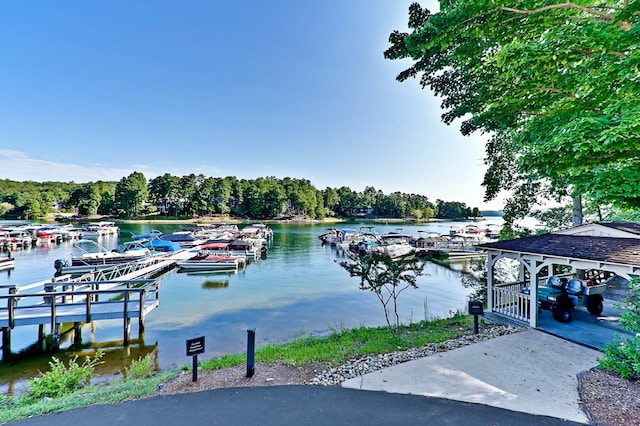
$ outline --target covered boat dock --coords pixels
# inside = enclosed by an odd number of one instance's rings
[[[568,275],[580,276],[612,286],[640,275],[640,223],[628,223],[618,222],[591,224],[541,235],[488,243],[479,245],[487,254],[487,312],[524,325],[549,331],[558,335],[594,334],[594,324],[609,329],[609,334],[604,329],[604,335],[612,337],[617,333],[626,334],[618,323],[622,311],[615,306],[619,301],[605,300],[602,315],[589,315],[585,309],[576,308],[574,319],[570,324],[563,324],[553,320],[550,314],[539,312],[537,303],[539,286],[558,271]],[[518,282],[498,283],[495,277],[495,266],[505,258],[518,263],[519,273]],[[603,345],[599,342],[592,345],[601,349]]]

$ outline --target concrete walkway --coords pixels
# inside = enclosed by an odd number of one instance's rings
[[[345,381],[343,387],[365,390],[436,397],[482,404],[527,413],[564,419],[587,424],[588,420],[581,406],[578,390],[577,374],[596,366],[602,354],[597,351],[533,329],[517,333],[503,336],[450,351],[401,364]]]

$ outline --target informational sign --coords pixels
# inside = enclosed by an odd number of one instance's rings
[[[483,306],[482,302],[478,301],[469,301],[468,306],[468,308],[469,314],[474,315],[483,315]]]
[[[202,354],[205,352],[205,336],[195,338],[186,340],[186,356],[192,356]]]
[[[483,315],[483,303],[480,301],[469,301],[468,304],[468,308],[469,314],[474,315],[474,334],[478,334],[479,330],[478,321],[478,315]]]
[[[192,356],[192,381],[197,381],[198,361],[197,362],[198,355],[205,352],[205,337],[201,336],[193,339],[186,340],[186,356]]]

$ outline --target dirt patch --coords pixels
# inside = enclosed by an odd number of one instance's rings
[[[628,425],[640,425],[640,381],[624,379],[615,374],[598,369],[592,369],[579,377],[579,387],[581,399],[584,404],[587,415],[595,425],[619,426]]]
[[[174,394],[195,392],[204,390],[233,387],[265,386],[294,385],[308,384],[316,375],[322,373],[323,367],[311,365],[300,367],[287,366],[280,364],[272,364],[256,363],[254,376],[246,378],[247,372],[245,365],[210,371],[198,370],[197,382],[193,382],[192,372],[183,372],[172,380],[163,384],[155,394]]]

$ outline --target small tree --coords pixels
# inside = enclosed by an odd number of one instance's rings
[[[374,251],[365,255],[359,255],[348,252],[349,261],[340,262],[340,266],[344,268],[351,276],[360,278],[360,289],[373,291],[384,308],[385,318],[389,328],[393,335],[397,335],[400,324],[400,320],[398,312],[398,297],[405,290],[409,288],[418,288],[417,279],[423,273],[424,263],[420,262],[412,255],[394,258],[382,251]],[[394,324],[391,323],[391,315],[394,315]]]

